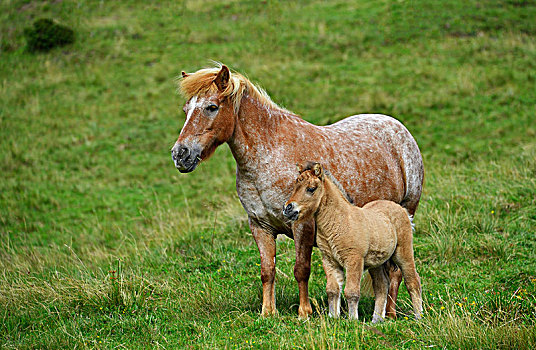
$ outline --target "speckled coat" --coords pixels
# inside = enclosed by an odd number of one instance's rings
[[[188,101],[184,107],[187,118],[172,152],[172,157],[177,168],[182,172],[189,172],[195,169],[200,160],[208,159],[218,145],[227,142],[236,161],[236,185],[239,198],[248,215],[250,227],[261,254],[261,278],[263,285],[263,298],[262,315],[276,313],[275,298],[275,262],[276,249],[275,238],[279,233],[295,238],[296,260],[294,272],[298,284],[300,296],[299,315],[306,316],[312,312],[308,296],[308,287],[311,253],[314,242],[314,222],[308,222],[292,225],[282,214],[282,206],[291,194],[293,180],[296,176],[295,164],[307,160],[315,160],[323,163],[341,183],[355,204],[360,205],[379,199],[387,199],[402,204],[412,215],[415,211],[421,195],[423,180],[423,166],[421,154],[414,139],[406,128],[398,121],[388,116],[377,114],[355,115],[328,126],[316,126],[273,103],[265,93],[242,76],[236,73],[231,74],[225,65],[220,68],[204,69],[192,74],[183,74],[181,88]]]

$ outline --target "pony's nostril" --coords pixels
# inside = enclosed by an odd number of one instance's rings
[[[284,209],[284,213],[287,214],[291,214],[289,213],[293,210],[293,206],[292,204],[288,204]]]
[[[174,160],[175,165],[179,171],[183,172],[190,172],[194,170],[200,162],[201,160],[200,156],[201,152],[200,150],[194,147],[190,148],[186,146],[177,146],[172,152],[173,162]]]
[[[190,151],[187,147],[181,146],[183,147],[180,147],[177,153],[177,159],[181,161],[181,162],[185,162],[188,161],[189,156],[191,152]]]

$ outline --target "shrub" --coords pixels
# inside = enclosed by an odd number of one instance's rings
[[[33,27],[27,28],[23,31],[27,41],[27,49],[31,52],[44,51],[48,51],[55,47],[67,45],[73,43],[75,39],[74,31],[70,28],[56,23],[52,20],[47,18],[37,19],[33,24]]]

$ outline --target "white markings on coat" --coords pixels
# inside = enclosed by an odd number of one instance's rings
[[[198,96],[193,96],[189,102],[188,101],[187,114],[185,124],[186,125],[191,117],[194,111],[197,106],[197,100]]]

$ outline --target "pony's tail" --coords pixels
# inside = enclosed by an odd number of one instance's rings
[[[408,210],[404,208],[409,218],[413,234],[415,231],[415,224],[413,220],[414,220],[414,216],[408,213],[410,212],[406,211]]]

